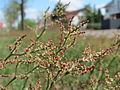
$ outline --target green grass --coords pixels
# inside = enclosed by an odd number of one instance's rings
[[[66,58],[71,59],[69,60],[73,60],[73,59],[81,57],[82,52],[87,45],[90,44],[93,50],[95,50],[99,51],[104,48],[105,50],[105,48],[109,48],[113,43],[114,42],[114,38],[110,39],[104,36],[104,37],[102,36],[98,38],[89,36],[85,37],[87,36],[81,35],[83,36],[79,36],[75,46],[73,46],[70,50],[69,48],[66,54],[65,53]],[[9,45],[13,44],[16,39],[21,35],[25,33],[28,35],[23,44],[23,47],[27,47],[25,46],[29,45],[29,39],[31,38],[35,38],[35,36],[33,32],[32,31],[28,31],[26,32],[15,32],[3,34],[0,37],[0,58],[4,59],[9,53],[8,48],[7,49],[8,45]],[[107,67],[108,63],[113,59],[114,59],[114,60],[109,67],[109,69],[111,73],[112,76],[118,71],[120,70],[120,55],[119,57],[120,52],[116,57],[115,56],[114,52],[112,55],[104,57],[103,60],[103,64],[104,68]],[[54,42],[58,42],[59,37],[59,33],[56,31],[51,31],[51,30],[46,32],[41,39],[41,41],[45,42],[49,39],[53,39]],[[75,77],[68,79],[66,79],[70,77],[68,75],[64,80],[72,81],[72,80],[77,78],[77,79],[79,78],[80,81],[85,82],[88,78],[89,75],[83,75],[82,77]],[[12,69],[15,68],[14,66],[10,65],[4,70],[5,69],[1,70],[0,69],[0,73],[8,74],[15,71]],[[13,85],[14,86],[15,86],[14,88],[20,86],[23,80],[15,80],[14,83],[13,83],[7,88],[12,88],[12,90],[16,90],[18,89],[13,89]],[[21,69],[18,71],[23,72],[23,70],[27,71],[28,70],[33,66],[29,66],[23,65]],[[2,83],[3,85],[7,83],[8,80],[10,80],[10,79],[6,79],[3,81],[0,77],[0,84]],[[38,77],[41,77],[38,75],[33,75],[36,77],[33,81],[33,79],[29,80],[34,82],[36,81]],[[95,72],[97,73],[95,73],[97,76],[98,71],[96,67]],[[66,88],[68,84],[65,83],[66,86]],[[42,80],[43,82],[45,81],[43,80]],[[21,85],[20,89],[22,87]],[[42,77],[44,77],[43,75]],[[115,59],[114,58],[115,57]]]

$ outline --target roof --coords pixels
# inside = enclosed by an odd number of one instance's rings
[[[64,12],[65,15],[67,19],[71,18],[71,17],[75,16],[80,12],[82,12],[86,9],[84,8],[77,10],[68,12]]]
[[[110,7],[113,3],[113,1],[109,2],[106,6],[105,4],[104,8]]]

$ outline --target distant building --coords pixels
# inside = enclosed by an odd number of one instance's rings
[[[116,19],[120,18],[120,0],[112,0],[110,3],[105,6],[106,12],[105,20],[106,19]]]
[[[80,23],[81,21],[85,19],[85,13],[84,12],[85,8],[83,8],[81,9],[72,11],[68,11],[64,12],[65,18],[68,20],[72,17],[74,16],[73,22],[72,23],[76,25]],[[50,24],[52,21],[53,23],[56,18],[57,20],[57,17],[54,17],[50,20],[48,20],[48,24]],[[38,24],[41,26],[43,26],[43,22],[45,21],[41,20],[40,20]],[[50,13],[49,14],[50,16]]]
[[[75,25],[80,23],[81,21],[85,19],[85,11],[84,13],[85,9],[86,8],[83,8],[78,10],[67,12],[65,12],[65,15],[67,19],[69,19],[73,16],[74,16],[73,23],[74,25],[75,23]]]
[[[120,0],[112,0],[111,2],[107,4],[104,8],[105,8],[106,12],[104,19],[102,23],[102,28],[105,29],[119,29],[120,27]]]
[[[3,27],[3,24],[4,23],[0,22],[0,31]]]

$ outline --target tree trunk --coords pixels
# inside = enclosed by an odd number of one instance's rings
[[[24,30],[24,0],[21,0],[21,30]]]

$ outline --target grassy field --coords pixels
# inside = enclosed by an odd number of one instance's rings
[[[100,51],[101,49],[105,49],[110,47],[114,42],[115,38],[108,38],[104,36],[98,37],[97,38],[93,36],[88,36],[81,35],[78,39],[75,46],[73,46],[70,50],[69,48],[66,54],[65,53],[66,58],[70,59],[72,60],[76,58],[80,58],[81,56],[81,54],[86,46],[89,44],[90,44],[93,50]],[[23,47],[26,47],[29,43],[29,39],[31,38],[35,38],[35,34],[31,31],[29,31],[24,32],[14,32],[2,34],[0,36],[0,58],[4,59],[9,53],[9,51],[7,47],[12,44],[13,44],[16,39],[21,35],[25,33],[27,34],[27,38],[25,40],[23,44]],[[113,76],[120,70],[120,52],[119,52],[116,54],[114,53],[103,58],[103,68],[105,69],[110,62],[113,61],[109,66],[110,75]],[[74,89],[75,86],[76,88],[75,83],[77,82],[82,81],[79,83],[83,83],[87,82],[89,75],[83,75],[81,76],[69,78],[71,76],[67,76],[67,77],[63,79],[70,82],[75,82],[69,88],[70,84],[69,86],[70,83],[64,83],[64,90],[70,90],[70,89],[72,86],[73,88],[73,90],[77,90],[78,89]],[[59,35],[58,31],[47,31],[43,36],[41,39],[41,41],[45,42],[49,39],[53,39],[53,41],[57,43],[58,39],[59,39]],[[20,88],[22,87],[21,84],[23,80],[19,80],[14,82],[10,85],[8,86],[9,90],[22,90],[20,89],[15,89],[15,87],[19,87]],[[0,70],[0,74],[8,74],[12,72],[14,67],[11,65],[10,64],[8,69],[8,67],[4,70]],[[0,78],[0,85],[2,85],[6,84],[9,79],[8,78],[6,79]],[[27,70],[32,66],[26,67],[27,66],[23,66],[19,71],[23,72],[22,71],[22,69]],[[98,76],[98,68],[96,65],[96,68],[94,72],[94,75]],[[35,75],[34,74],[35,80],[31,79],[30,82],[35,82],[39,76]],[[100,89],[101,87],[105,85],[99,85],[99,88],[97,89],[102,90],[104,89]],[[78,81],[72,81],[77,79],[80,81]],[[104,79],[104,75],[101,79],[101,80]],[[41,80],[43,78],[44,76],[41,76]],[[44,83],[44,80],[43,81]],[[84,87],[84,84],[83,85]]]

